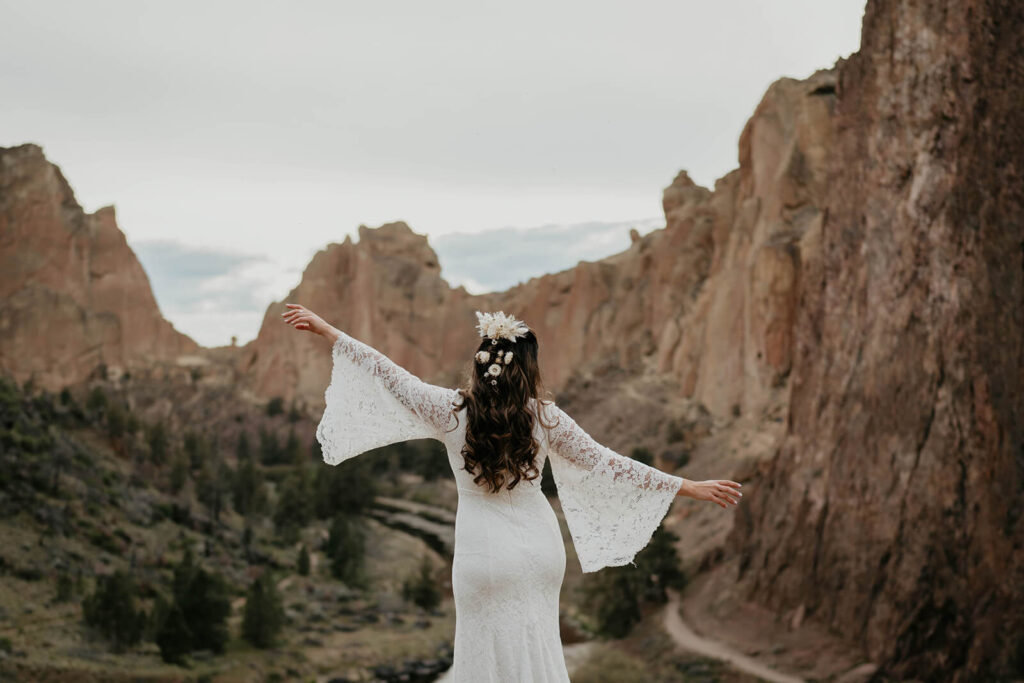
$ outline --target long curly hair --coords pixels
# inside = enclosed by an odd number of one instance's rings
[[[535,461],[540,446],[533,434],[535,420],[550,428],[532,408],[529,399],[535,398],[538,404],[548,399],[540,375],[538,359],[538,341],[532,330],[514,342],[508,339],[483,337],[476,352],[464,387],[458,389],[467,418],[463,469],[474,475],[474,482],[496,493],[506,486],[511,491],[522,479],[533,480],[541,475]],[[502,371],[496,376],[488,374],[488,368],[497,363]],[[490,360],[484,363],[478,360],[483,352],[489,353]],[[512,352],[510,363],[503,362],[507,352]]]

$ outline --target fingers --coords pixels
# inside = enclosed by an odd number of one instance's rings
[[[729,488],[730,484],[734,484],[736,482],[720,481],[717,484],[718,488],[717,490],[728,497],[729,496],[742,497],[742,492]],[[740,487],[737,483],[736,488]]]
[[[724,493],[715,491],[712,495],[714,500],[719,504],[725,507],[729,504],[736,505],[738,501],[732,498],[728,495]]]
[[[313,314],[300,306],[292,304],[285,304],[294,309],[282,314],[282,319],[297,330],[312,330],[312,324]]]

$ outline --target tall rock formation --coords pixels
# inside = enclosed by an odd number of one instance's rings
[[[300,283],[284,300],[304,304],[353,336],[374,345],[411,372],[433,381],[453,383],[475,344],[472,335],[474,299],[463,288],[453,289],[441,278],[438,258],[424,236],[415,234],[405,223],[397,222],[372,229],[360,225],[358,243],[348,238],[317,253],[305,270]],[[284,302],[270,304],[257,338],[245,348],[241,366],[256,394],[266,397],[278,396],[310,405],[322,405],[324,391],[330,375],[331,360],[323,339],[310,334],[298,334],[280,320]]]
[[[360,226],[358,243],[348,239],[317,254],[289,298],[316,310],[352,335],[371,344],[426,380],[457,383],[476,345],[474,310],[505,310],[527,321],[540,338],[542,371],[549,389],[560,391],[571,378],[612,366],[637,374],[649,373],[679,382],[679,394],[705,405],[714,415],[777,413],[785,398],[799,263],[814,257],[800,252],[816,249],[822,215],[824,162],[830,139],[834,81],[832,70],[823,70],[804,80],[783,78],[772,85],[740,137],[740,168],[719,180],[713,192],[694,183],[684,170],[663,193],[666,227],[636,238],[625,252],[533,279],[502,292],[472,296],[442,280],[436,256],[425,240],[402,222],[373,229]],[[271,305],[257,339],[247,349],[245,364],[257,394],[297,399],[313,406],[321,403],[330,365],[321,340],[298,337],[277,319],[284,306]]]
[[[872,0],[866,6],[860,51],[838,66],[835,119],[819,258],[802,264],[792,356],[792,393],[786,434],[774,458],[764,466],[727,547],[740,546],[739,575],[750,596],[777,609],[812,615],[846,637],[864,642],[869,655],[899,680],[1009,680],[1024,676],[1024,168],[1024,5],[1015,2]]]
[[[81,381],[97,371],[117,371],[171,359],[181,354],[197,351],[198,346],[161,316],[146,275],[116,223],[113,206],[86,215],[59,169],[46,160],[40,147],[30,144],[0,149],[0,361],[0,370],[20,381],[33,380],[37,385],[53,390]]]

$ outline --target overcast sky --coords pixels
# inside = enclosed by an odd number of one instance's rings
[[[858,49],[864,0],[714,0],[543,2],[272,2],[0,1],[0,147],[35,141],[61,167],[87,212],[114,203],[121,226],[148,271],[163,312],[180,329],[208,345],[253,338],[267,303],[285,296],[316,249],[355,233],[357,226],[402,220],[432,240],[448,282],[482,292],[624,249],[631,225],[643,232],[659,227],[661,191],[681,168],[706,187],[737,165],[738,135],[766,89],[778,77],[804,78]],[[515,264],[500,268],[480,254],[473,233],[503,229]]]

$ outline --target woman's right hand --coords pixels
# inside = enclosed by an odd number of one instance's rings
[[[289,310],[282,314],[283,320],[298,330],[309,331],[331,339],[331,332],[336,330],[319,316],[301,305],[288,303],[286,306]]]
[[[711,480],[699,481],[685,480],[677,495],[690,497],[699,500],[704,500],[714,502],[724,508],[730,503],[734,505],[738,504],[738,497],[742,497],[742,493],[737,490],[742,486],[738,483],[730,480]]]

